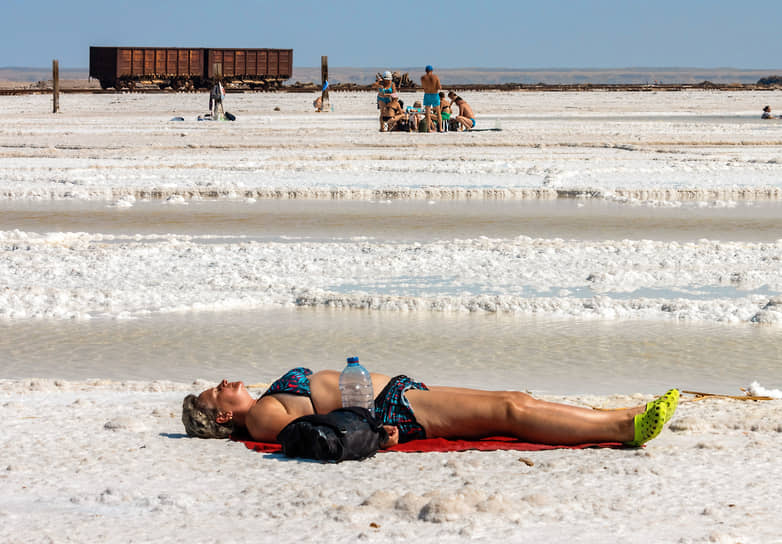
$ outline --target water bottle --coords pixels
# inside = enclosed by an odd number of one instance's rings
[[[358,357],[349,357],[347,360],[347,365],[340,375],[339,385],[343,407],[357,406],[365,408],[374,414],[374,395],[372,382],[370,374],[359,362]]]

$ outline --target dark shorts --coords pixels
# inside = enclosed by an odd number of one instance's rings
[[[404,394],[408,389],[429,390],[423,383],[414,381],[405,375],[400,375],[392,378],[375,400],[375,415],[383,424],[395,426],[399,429],[399,442],[401,443],[416,439],[426,438],[425,430],[416,420],[412,409]]]

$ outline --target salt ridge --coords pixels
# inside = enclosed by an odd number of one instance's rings
[[[644,240],[585,241],[520,237],[512,239],[483,238],[422,243],[381,243],[369,240],[322,242],[297,241],[263,242],[245,239],[235,243],[219,243],[220,237],[179,235],[118,236],[83,233],[32,233],[17,231],[0,231],[0,281],[5,287],[0,293],[0,317],[15,319],[38,317],[59,319],[101,317],[120,319],[156,313],[250,309],[273,305],[317,306],[400,311],[469,311],[534,313],[601,319],[669,318],[746,323],[782,324],[782,305],[774,293],[782,291],[782,240],[773,243],[702,241],[685,243]],[[659,296],[633,295],[652,288]]]

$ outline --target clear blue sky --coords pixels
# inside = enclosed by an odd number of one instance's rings
[[[380,1],[244,0],[2,0],[3,31],[0,35],[0,67],[48,67],[56,57],[62,68],[87,68],[89,45],[208,47],[270,47],[294,49],[294,66],[320,66],[320,55],[328,55],[331,66],[378,67],[412,67],[428,64],[445,67],[568,68],[677,67],[772,69],[782,66],[782,0],[540,0],[533,2],[521,0]]]

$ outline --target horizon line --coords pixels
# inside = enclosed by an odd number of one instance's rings
[[[436,70],[502,71],[523,72],[537,72],[554,71],[558,72],[587,71],[640,71],[659,70],[682,71],[702,71],[725,70],[753,72],[762,71],[782,71],[782,68],[739,68],[728,66],[705,67],[687,66],[636,66],[614,67],[552,67],[530,68],[498,67],[482,67],[467,66],[463,67],[436,67]],[[388,66],[366,66],[332,65],[330,69],[378,70]],[[0,66],[0,70],[51,70],[50,66],[37,67],[33,66]],[[89,70],[89,66],[82,67],[60,67],[61,70]],[[320,66],[294,66],[293,69],[321,69]],[[398,69],[407,69],[414,70],[419,68],[414,66],[397,66]]]

